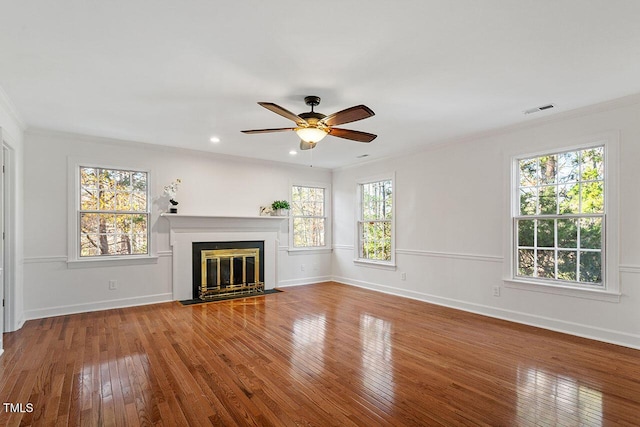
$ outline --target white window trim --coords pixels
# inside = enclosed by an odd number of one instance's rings
[[[328,253],[332,252],[332,205],[331,201],[332,197],[331,188],[331,183],[319,182],[301,181],[297,180],[289,183],[289,202],[292,206],[292,190],[294,186],[320,188],[324,189],[324,217],[325,221],[324,228],[324,245],[311,247],[294,247],[294,232],[293,223],[294,217],[291,211],[289,213],[289,220],[288,253]]]
[[[609,132],[582,138],[534,152],[505,155],[508,166],[509,176],[505,179],[507,186],[506,194],[508,210],[505,225],[505,269],[503,273],[505,287],[529,291],[614,302],[620,301],[619,255],[619,179],[620,141],[619,132]],[[605,154],[605,212],[606,220],[604,234],[604,264],[603,287],[591,288],[587,286],[558,283],[542,279],[531,279],[515,276],[516,266],[515,252],[516,238],[514,231],[514,219],[518,211],[518,199],[514,197],[516,193],[518,171],[517,160],[524,158],[537,157],[552,153],[584,149],[597,145],[603,145]]]
[[[68,157],[68,180],[68,211],[67,266],[71,268],[98,267],[117,265],[130,265],[154,263],[159,259],[156,254],[155,241],[152,237],[152,212],[151,207],[152,171],[147,168],[132,166],[114,165],[107,162],[101,163]],[[148,237],[148,254],[142,255],[116,255],[105,257],[96,257],[80,258],[80,241],[78,233],[80,217],[78,208],[80,201],[79,195],[80,179],[80,167],[92,167],[119,170],[133,170],[147,173],[148,206],[147,211],[149,220],[147,229]]]
[[[396,263],[396,244],[395,246],[396,232],[395,222],[396,214],[396,196],[397,192],[396,183],[396,174],[395,171],[387,173],[361,178],[356,180],[356,199],[355,226],[354,264],[367,267],[395,270],[397,266]],[[359,249],[360,247],[360,239],[359,222],[361,221],[362,209],[362,190],[361,185],[380,181],[391,180],[392,184],[392,208],[391,231],[391,258],[389,261],[377,260],[371,260],[360,257]]]

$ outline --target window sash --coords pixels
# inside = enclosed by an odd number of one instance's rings
[[[358,220],[358,227],[360,239],[358,251],[360,259],[380,261],[392,261],[392,220]],[[368,224],[382,225],[382,231],[383,235],[379,238],[374,235],[369,234],[365,229]],[[371,244],[373,251],[367,254],[365,250],[365,245]],[[385,234],[385,230],[389,230],[389,234]]]
[[[81,165],[77,168],[78,173],[77,202],[77,256],[82,259],[112,257],[135,257],[150,255],[149,173],[144,171],[120,168],[113,168]],[[113,198],[109,203],[116,209],[100,209],[101,202],[100,198],[102,193],[112,194]],[[106,187],[101,187],[101,176],[107,171],[113,181]],[[131,180],[125,188],[118,188],[118,182],[123,177],[127,177]],[[88,185],[83,185],[83,170],[89,170],[86,181]],[[118,204],[129,207],[127,209],[117,209]],[[83,209],[85,203],[96,208]],[[130,209],[135,206],[137,202],[140,209]],[[92,229],[85,229],[88,222]],[[142,229],[135,229],[142,224]],[[118,195],[124,196],[119,200]],[[95,218],[90,217],[95,214]]]
[[[359,203],[357,225],[358,240],[357,259],[365,262],[386,263],[393,264],[394,260],[394,206],[394,176],[381,176],[381,178],[358,182],[359,194]]]
[[[292,185],[291,206],[290,212],[292,231],[291,245],[297,249],[326,247],[327,243],[327,236],[326,195],[327,189],[324,187],[309,185]],[[300,231],[296,225],[302,223],[304,229],[304,224],[308,222],[313,224],[315,219],[319,224],[319,228],[310,231],[304,230]],[[321,215],[300,214],[300,212],[317,212],[319,211]],[[294,198],[297,188],[299,197]]]
[[[514,232],[515,264],[514,276],[522,279],[531,280],[556,281],[561,283],[602,289],[605,283],[605,245],[606,239],[604,227],[605,221],[604,215],[573,215],[569,218],[561,215],[555,215],[542,218],[529,216],[514,218],[513,225]],[[522,244],[519,225],[520,221],[553,221],[553,243],[545,246],[538,243],[539,235],[537,222],[532,230],[532,244]],[[595,219],[600,219],[600,236],[597,247],[588,247],[589,235],[583,239],[581,226],[579,220],[584,219]],[[559,229],[557,220],[575,220],[575,242],[561,242],[559,238]],[[599,255],[599,281],[583,280],[593,275],[593,271],[583,264],[583,258],[588,259],[588,254]],[[540,263],[540,257],[545,255],[545,251],[547,256],[553,252],[553,277],[544,274],[544,268]],[[529,253],[531,260],[528,266],[533,274],[520,274],[522,257],[525,252]],[[597,262],[597,257],[590,262]],[[543,271],[542,276],[539,271]]]
[[[393,213],[393,182],[389,179],[370,182],[360,184],[361,191],[360,204],[360,213],[359,218],[362,220],[391,220]],[[385,194],[387,187],[391,187],[391,195]]]
[[[326,230],[326,217],[296,217],[292,219],[294,226],[294,231],[299,221],[297,220],[312,219],[318,220],[320,230],[316,230],[306,233],[303,231],[295,235],[293,241],[294,248],[314,248],[326,246],[325,236]],[[303,225],[306,221],[302,221]]]
[[[571,150],[561,151],[534,156],[514,158],[515,178],[513,188],[513,205],[515,213],[512,217],[513,243],[513,277],[517,279],[595,289],[605,289],[606,255],[606,185],[605,181],[607,165],[606,147],[602,145],[577,147]],[[562,157],[570,158],[574,152],[577,163],[568,167],[573,178],[561,179],[560,164],[556,162],[555,176],[543,176],[542,158],[553,158],[557,161]],[[594,183],[601,184],[601,205],[596,213],[583,210],[583,189]],[[595,149],[602,152],[597,179],[588,179],[583,168],[583,153]],[[561,213],[561,194],[559,190],[564,187],[577,186],[577,213]],[[592,220],[599,219],[599,242],[589,246],[589,236],[585,234],[584,241],[581,233],[581,220]],[[571,240],[559,241],[559,221],[569,221],[573,220],[575,228],[574,242]],[[541,213],[543,197],[543,190],[554,189],[555,213]],[[528,191],[535,198],[534,213],[520,213],[523,206],[521,196]],[[552,235],[546,234],[549,241],[544,241],[542,246],[538,239],[542,236],[539,227],[542,223],[552,221]],[[520,242],[522,236],[520,226],[524,221],[531,221],[533,228],[523,229],[527,240]],[[523,161],[526,168],[527,162],[535,167],[535,174],[523,175]],[[529,179],[536,180],[534,185],[521,185]],[[599,267],[599,276],[587,266]],[[527,274],[521,274],[522,268],[526,269]],[[588,281],[591,276],[596,281]]]
[[[80,213],[97,214],[117,214],[117,215],[121,214],[144,215],[150,213],[146,211],[128,210],[83,210],[81,209],[77,211]]]

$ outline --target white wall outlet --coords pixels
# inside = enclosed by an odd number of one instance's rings
[[[499,286],[494,286],[493,289],[493,296],[498,297],[501,295],[501,287]]]
[[[117,280],[109,280],[109,289],[112,290],[116,290],[117,288]]]
[[[406,280],[407,276],[406,277],[406,272],[402,272],[401,275],[401,280],[404,280],[402,281]]]
[[[300,266],[300,270],[303,271],[305,271],[305,264],[301,264]]]

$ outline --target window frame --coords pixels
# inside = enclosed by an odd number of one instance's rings
[[[151,197],[152,181],[152,171],[148,168],[125,165],[114,165],[107,162],[99,163],[92,161],[84,161],[70,158],[68,170],[68,192],[69,196],[68,219],[69,223],[68,232],[67,264],[71,268],[89,266],[124,265],[141,264],[156,262],[158,258],[155,254],[155,243],[152,237],[152,201]],[[114,170],[142,172],[147,174],[147,207],[145,211],[136,212],[136,214],[143,214],[147,216],[147,254],[135,254],[81,257],[81,225],[80,192],[80,168],[95,168]]]
[[[394,270],[396,269],[396,248],[395,244],[396,232],[395,222],[396,214],[396,195],[397,193],[395,171],[390,173],[381,174],[364,178],[361,178],[356,181],[356,210],[355,233],[354,262],[359,265]],[[382,222],[389,222],[391,230],[390,249],[390,260],[378,260],[365,258],[361,257],[360,249],[362,241],[361,225],[365,222],[370,222],[363,219],[363,185],[384,181],[391,181],[392,192],[391,197],[391,220],[375,220]]]
[[[332,244],[332,228],[331,221],[332,215],[331,210],[332,206],[331,201],[331,187],[330,183],[320,182],[300,181],[296,180],[291,182],[289,186],[289,202],[291,206],[289,213],[289,223],[288,252],[292,253],[325,252],[331,252]],[[294,219],[298,217],[293,215],[293,187],[319,188],[324,190],[324,217],[317,217],[313,216],[313,218],[324,218],[324,245],[320,246],[304,247],[296,247],[294,244]]]
[[[618,231],[619,217],[618,209],[619,181],[618,177],[619,163],[619,133],[612,132],[606,134],[581,139],[565,145],[552,146],[535,152],[521,153],[509,156],[509,221],[507,221],[509,242],[506,246],[509,252],[505,255],[507,268],[504,281],[506,287],[562,295],[617,302],[620,296],[619,277],[619,240]],[[519,213],[519,160],[533,158],[592,148],[602,146],[604,155],[604,206],[603,213],[594,215],[583,213],[572,215],[548,215],[549,219],[578,217],[601,216],[603,221],[602,232],[602,286],[555,279],[536,278],[517,275],[518,251],[517,219],[522,217]],[[531,219],[545,219],[545,216],[534,215]]]

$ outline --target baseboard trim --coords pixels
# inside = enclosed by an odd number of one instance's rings
[[[173,293],[160,294],[137,297],[103,301],[99,302],[73,305],[52,307],[43,309],[27,310],[23,313],[26,320],[30,320],[56,316],[73,314],[97,311],[144,305],[173,301]]]
[[[277,288],[282,288],[294,286],[306,285],[325,282],[333,280],[331,276],[315,276],[317,277],[312,277],[297,279],[284,280],[278,282]]]
[[[25,322],[25,320],[23,316],[15,321],[15,324],[11,325],[6,325],[4,326],[8,328],[4,330],[6,331],[4,332],[14,332],[22,328]]]
[[[499,319],[541,328],[558,332],[636,349],[640,349],[640,335],[632,334],[574,323],[551,318],[523,313],[447,298],[414,291],[400,289],[384,285],[341,277],[332,277],[333,281],[344,284],[412,299]]]

